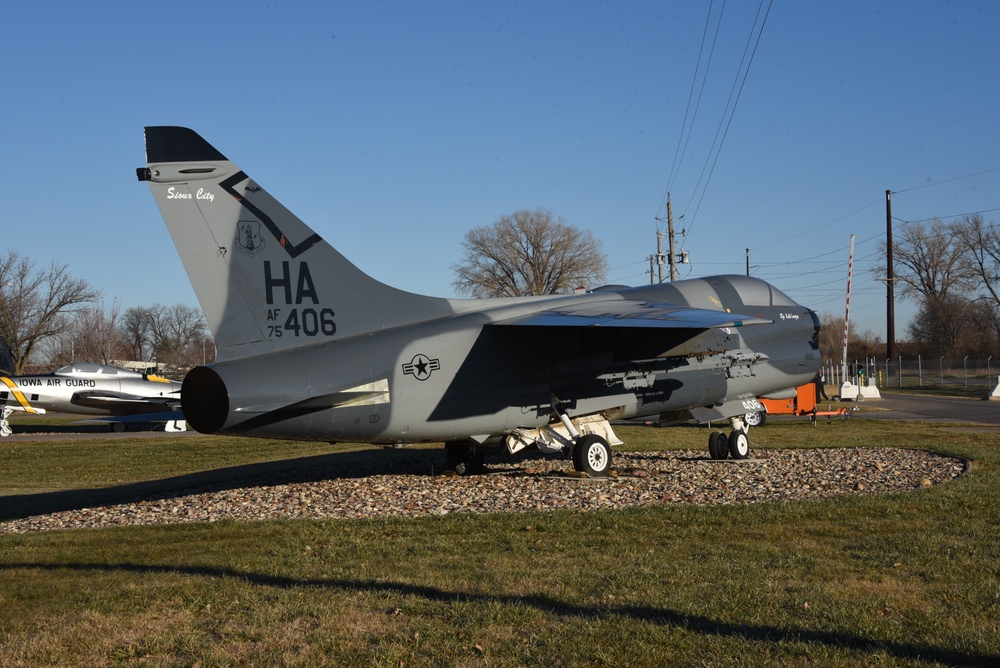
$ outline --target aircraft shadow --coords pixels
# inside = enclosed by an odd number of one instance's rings
[[[999,665],[1000,656],[962,652],[958,650],[910,643],[876,640],[848,632],[781,628],[769,626],[731,623],[702,616],[649,606],[631,605],[608,607],[574,605],[543,595],[518,596],[450,591],[435,587],[388,581],[356,580],[341,578],[297,578],[211,567],[132,564],[72,564],[21,563],[0,565],[0,569],[9,571],[38,569],[52,571],[69,570],[85,572],[130,572],[140,574],[176,574],[221,579],[240,579],[258,586],[286,589],[320,589],[344,593],[361,592],[386,593],[418,597],[433,603],[475,602],[511,606],[527,606],[551,615],[589,620],[620,616],[647,623],[686,629],[707,636],[735,637],[757,642],[776,643],[808,643],[873,655],[886,654],[898,658],[956,666]]]
[[[366,477],[373,475],[432,475],[445,469],[444,449],[422,450],[394,450],[370,449],[227,467],[166,478],[93,489],[78,489],[0,496],[0,522],[65,511],[146,500],[175,498],[195,493],[236,489],[251,484],[266,487],[286,484]]]

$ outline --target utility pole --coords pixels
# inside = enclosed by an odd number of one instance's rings
[[[667,210],[667,217],[668,253],[664,254],[662,246],[662,233],[657,228],[657,252],[658,278],[660,283],[664,281],[663,268],[665,257],[670,269],[670,281],[677,281],[677,270],[676,266],[678,259],[675,253],[674,233],[672,209],[670,194],[668,191],[666,208]],[[684,251],[683,256],[680,260],[682,264],[688,262],[688,253]],[[662,222],[663,219],[657,217],[656,220]]]
[[[658,271],[658,282],[663,283],[663,258],[664,258],[662,250],[662,234],[658,228],[657,230],[657,247],[656,260]],[[651,267],[651,283],[652,281],[652,265]]]
[[[886,236],[887,270],[886,280],[887,294],[887,359],[896,360],[896,350],[894,324],[894,280],[893,257],[892,219],[891,208],[891,192],[888,188],[885,192],[886,200]]]
[[[670,282],[677,281],[677,272],[675,262],[674,231],[670,194],[668,191],[667,200],[667,216],[668,236],[669,254],[668,258],[670,270]],[[661,280],[662,283],[662,275]]]
[[[750,265],[749,252],[749,248],[746,248],[746,276],[750,277]]]

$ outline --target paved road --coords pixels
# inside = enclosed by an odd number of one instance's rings
[[[962,422],[1000,425],[1000,402],[979,400],[922,396],[916,395],[883,393],[881,400],[866,400],[857,404],[864,409],[872,408],[877,410],[855,413],[854,417],[868,419],[887,419],[944,422]]]

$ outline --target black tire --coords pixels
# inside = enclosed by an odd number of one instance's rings
[[[611,452],[610,447],[606,440],[597,434],[586,434],[578,438],[573,449],[573,461],[575,469],[586,474],[591,477],[605,477],[611,469]]]
[[[709,437],[709,449],[710,457],[714,460],[723,460],[727,458],[729,453],[728,441],[726,435],[720,431],[712,431]]]
[[[445,444],[446,452],[446,466],[460,475],[481,474],[485,469],[485,451],[481,446],[460,442],[450,442]]]
[[[761,411],[746,413],[743,419],[745,424],[750,427],[763,427],[767,420],[767,412],[762,410]]]
[[[736,429],[730,435],[728,441],[728,449],[730,454],[734,460],[741,460],[746,459],[749,455],[749,442],[746,433],[741,429]]]

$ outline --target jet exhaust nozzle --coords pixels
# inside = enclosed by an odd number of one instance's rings
[[[214,434],[220,431],[228,419],[230,402],[229,392],[223,380],[215,370],[206,366],[197,366],[185,376],[181,391],[181,401],[185,418],[191,427],[200,433]]]

